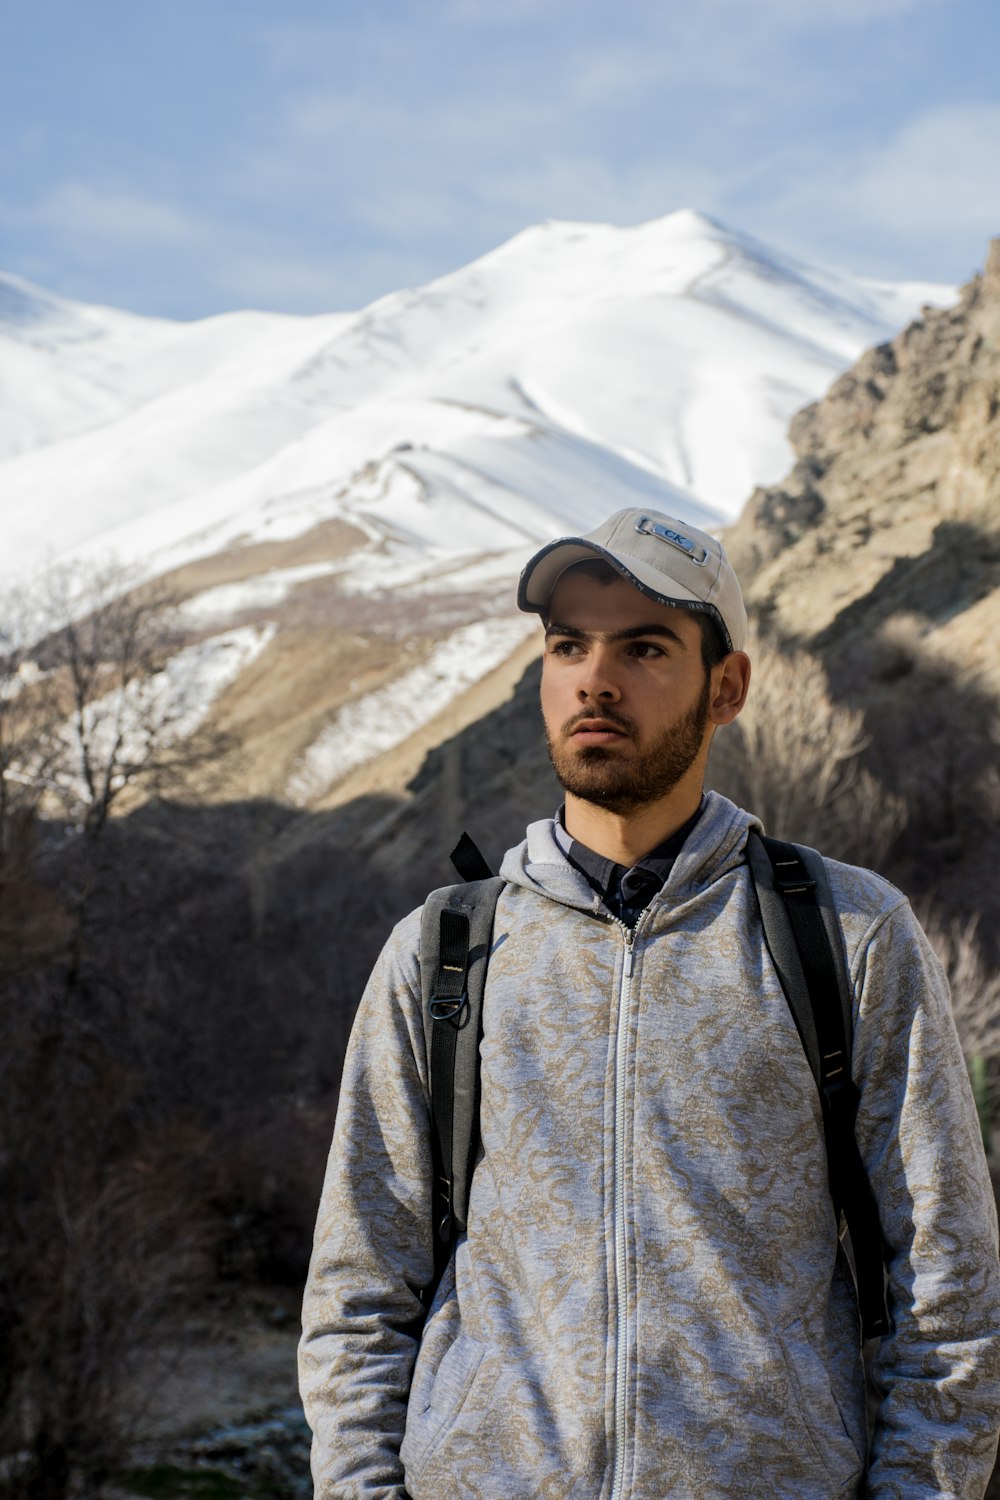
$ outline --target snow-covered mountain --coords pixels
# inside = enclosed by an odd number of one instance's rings
[[[467,628],[484,612],[510,616],[509,584],[528,551],[560,530],[588,528],[621,504],[649,504],[711,527],[734,518],[755,484],[776,481],[788,468],[787,420],[871,344],[887,339],[925,304],[951,301],[952,287],[881,283],[805,266],[691,211],[633,228],[551,222],[528,230],[473,264],[422,288],[391,294],[358,313],[302,317],[247,312],[181,324],[73,304],[12,277],[0,277],[0,572],[27,572],[54,558],[113,552],[153,575],[169,572],[189,598],[191,628],[209,636],[250,619],[269,629],[253,668],[258,684],[308,604],[312,626],[405,644],[418,659],[383,651],[373,676],[350,661],[336,690],[300,703],[268,787],[311,802],[363,756],[335,715],[395,683],[398,702],[444,703],[449,688],[406,683],[405,672],[450,662],[458,692],[509,653],[519,628],[508,621],[490,646]],[[451,637],[475,640],[479,666],[456,668],[461,651],[443,649]]]

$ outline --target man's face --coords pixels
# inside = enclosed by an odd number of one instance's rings
[[[700,626],[690,611],[653,602],[620,577],[608,583],[571,571],[557,583],[550,602],[542,678],[541,702],[550,759],[565,791],[620,815],[665,797],[691,768],[707,746],[710,681],[702,663]]]

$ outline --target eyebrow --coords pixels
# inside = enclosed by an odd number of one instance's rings
[[[545,641],[554,636],[586,641],[599,641],[609,644],[649,637],[660,637],[668,640],[686,650],[686,643],[674,630],[660,623],[653,623],[610,632],[589,632],[578,628],[552,621],[548,624],[545,631]]]

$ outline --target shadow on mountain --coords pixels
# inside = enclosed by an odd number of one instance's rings
[[[539,702],[541,662],[536,660],[525,670],[510,699],[429,754],[408,789],[416,801],[400,829],[399,856],[432,862],[435,849],[449,852],[464,829],[469,831],[495,869],[504,851],[520,842],[529,822],[552,816],[564,798],[546,754]],[[456,878],[446,865],[437,884]]]
[[[830,659],[833,672],[843,663],[839,676],[850,670],[846,662],[856,659],[860,649],[859,636],[869,643],[876,632],[893,616],[904,612],[920,616],[932,625],[940,625],[1000,587],[1000,537],[966,522],[944,521],[935,528],[930,546],[919,556],[896,558],[892,566],[868,593],[845,607],[811,643],[811,649]]]
[[[1000,544],[996,535],[966,523],[944,522],[936,527],[931,545],[918,557],[898,559],[869,594],[847,606],[818,637],[800,642],[824,661],[833,700],[862,711],[868,743],[861,760],[883,786],[906,802],[907,821],[884,872],[919,902],[932,901],[953,919],[981,913],[980,936],[997,957],[1000,902],[992,876],[992,847],[1000,804],[1000,706],[992,686],[959,665],[953,657],[927,649],[924,633],[969,609],[1000,586]]]
[[[297,1288],[304,1274],[350,1023],[369,972],[393,922],[424,894],[417,872],[381,866],[351,836],[393,814],[392,798],[369,798],[340,814],[302,812],[262,801],[206,806],[154,803],[111,822],[96,841],[51,822],[35,829],[34,857],[6,866],[0,885],[0,1262],[0,1457],[21,1453],[0,1492],[54,1500],[82,1475],[101,1476],[129,1449],[128,1393],[137,1360],[177,1333],[205,1295],[258,1282]]]

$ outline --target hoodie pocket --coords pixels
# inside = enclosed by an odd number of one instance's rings
[[[407,1411],[405,1433],[400,1452],[405,1467],[411,1471],[417,1471],[457,1419],[466,1400],[488,1347],[460,1331],[457,1338],[449,1345],[434,1372],[422,1378],[419,1356]]]
[[[782,1331],[779,1337],[790,1380],[790,1388],[797,1402],[797,1413],[815,1455],[836,1486],[835,1495],[852,1494],[865,1463],[852,1438],[834,1394],[826,1367],[807,1336],[802,1322],[798,1320]]]

